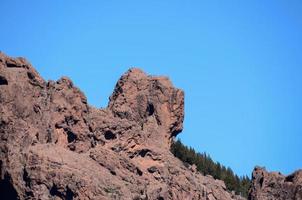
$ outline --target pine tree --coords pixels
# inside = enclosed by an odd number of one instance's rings
[[[251,182],[250,178],[247,176],[239,177],[234,173],[230,167],[226,167],[222,165],[218,162],[213,161],[209,154],[196,152],[192,147],[188,147],[182,144],[180,140],[178,140],[172,143],[171,152],[178,158],[185,163],[190,165],[194,164],[197,166],[197,170],[204,175],[210,175],[217,179],[223,180],[225,182],[226,186],[229,191],[235,191],[236,194],[240,194],[242,196],[247,197],[249,188],[250,188]]]

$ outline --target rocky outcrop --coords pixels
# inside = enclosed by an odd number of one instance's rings
[[[249,199],[252,200],[302,200],[302,170],[299,170],[288,176],[285,176],[278,172],[273,172],[269,173],[264,169],[266,168],[256,167],[252,174],[252,186],[249,193]]]
[[[171,142],[176,135],[182,131],[184,112],[184,92],[174,87],[167,77],[150,76],[138,69],[132,68],[122,76],[118,82],[110,99],[108,107],[103,109],[97,109],[88,105],[86,97],[68,78],[64,77],[57,81],[44,81],[29,63],[24,58],[11,58],[0,52],[0,193],[1,199],[137,199],[198,199],[211,200],[220,199],[227,200],[239,198],[228,192],[223,182],[201,174],[195,170],[188,169],[176,158],[169,151]]]

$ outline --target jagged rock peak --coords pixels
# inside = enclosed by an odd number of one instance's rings
[[[152,127],[166,133],[163,135],[157,135],[156,138],[159,142],[164,142],[164,146],[168,148],[172,138],[182,131],[184,115],[184,94],[182,90],[175,88],[167,77],[158,77],[146,75],[142,70],[135,68],[130,68],[119,80],[110,99],[108,108],[113,112],[114,116],[118,116],[118,117],[139,123],[142,127],[142,129]]]

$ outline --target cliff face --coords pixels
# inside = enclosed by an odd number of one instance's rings
[[[299,170],[288,176],[285,176],[278,172],[274,172],[268,173],[264,168],[256,167],[252,174],[252,186],[249,193],[249,199],[252,200],[302,200],[302,170]]]
[[[103,109],[97,109],[89,106],[83,93],[66,77],[56,81],[45,82],[29,63],[23,58],[12,58],[0,53],[0,193],[1,199],[157,199],[202,199],[206,200],[222,199],[226,200],[239,198],[227,192],[223,182],[201,174],[187,168],[169,152],[171,141],[182,129],[184,114],[184,92],[174,87],[168,78],[162,77],[149,76],[138,69],[131,69],[122,76],[118,82],[110,99],[108,107]]]

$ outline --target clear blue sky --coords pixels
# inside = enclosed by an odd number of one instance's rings
[[[39,1],[25,1],[1,0],[0,35],[0,50],[11,56],[23,56],[29,59],[45,79],[57,79],[64,75],[69,76],[87,96],[90,104],[99,107],[106,107],[110,95],[119,76],[132,66],[137,66],[151,74],[169,76],[176,86],[185,90],[185,119],[184,130],[180,137],[184,143],[202,152],[206,151],[216,160],[230,167],[239,175],[250,174],[255,165],[265,166],[270,170],[278,170],[286,174],[298,168],[302,168],[302,17],[302,0],[250,0],[216,1],[212,0],[180,1],[174,0],[130,1],[63,1],[59,0]]]

